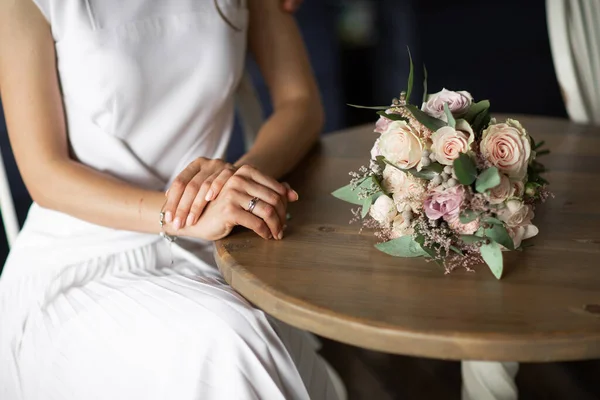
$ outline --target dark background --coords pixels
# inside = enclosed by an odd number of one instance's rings
[[[476,99],[490,98],[493,111],[566,117],[553,67],[547,32],[544,0],[514,0],[494,1],[456,0],[451,2],[438,0],[306,0],[297,16],[321,90],[327,118],[324,134],[349,126],[375,121],[373,112],[348,108],[345,103],[380,105],[388,103],[405,88],[408,71],[407,46],[410,47],[416,67],[415,98],[421,97],[422,63],[427,65],[429,80],[429,92],[436,92],[445,87],[452,90],[469,90]],[[11,153],[0,107],[0,146],[7,168],[19,217],[23,221],[31,201],[21,181]],[[267,113],[270,109],[268,95],[254,64],[248,63]],[[228,156],[233,159],[240,155],[243,147],[240,132],[237,128]],[[0,266],[4,263],[7,251],[4,238],[0,238]]]

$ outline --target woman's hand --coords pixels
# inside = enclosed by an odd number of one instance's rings
[[[195,225],[185,227],[181,232],[173,233],[192,236],[214,241],[226,237],[237,224],[252,230],[265,239],[282,239],[286,219],[287,197],[288,188],[271,178],[264,175],[254,168],[247,166],[242,166],[225,183],[216,199],[207,206]],[[259,198],[252,212],[247,210],[253,198]]]
[[[219,159],[198,158],[179,174],[167,192],[167,201],[164,208],[166,223],[172,223],[175,230],[196,224],[207,204],[218,196],[225,184],[237,171],[236,167]],[[299,195],[286,184],[280,184],[273,179],[267,178],[256,170],[256,174],[260,174],[262,182],[271,182],[271,189],[283,196],[286,201],[296,201]]]

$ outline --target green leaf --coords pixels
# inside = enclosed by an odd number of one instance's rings
[[[456,121],[453,116],[449,108],[447,103],[444,103],[444,111],[448,121],[448,125],[453,128],[457,127],[456,126]]]
[[[361,215],[362,218],[365,218],[369,212],[370,208],[373,203],[373,197],[375,196],[370,196],[365,199],[364,200]]]
[[[485,241],[486,239],[479,236],[471,235],[460,235],[460,240],[467,244],[472,244]]]
[[[503,271],[503,259],[502,252],[498,243],[492,241],[490,244],[486,244],[482,245],[480,251],[482,257],[494,275],[497,279],[501,279]]]
[[[477,178],[476,183],[476,188],[477,192],[482,193],[499,185],[501,181],[501,178],[498,169],[495,167],[490,167],[482,172]]]
[[[455,159],[453,165],[454,165],[455,173],[460,183],[464,185],[471,185],[475,180],[477,176],[477,170],[475,165],[473,161],[467,154],[461,153],[457,159]]]
[[[436,118],[432,117],[413,105],[406,105],[406,107],[419,122],[429,129],[434,132],[438,130],[438,129],[448,125],[444,121]]]
[[[409,60],[410,69],[409,67],[409,74],[407,87],[406,98],[406,103],[408,104],[412,93],[414,77],[414,67],[412,57],[410,51],[410,50],[407,45]]]
[[[450,246],[450,250],[451,250],[456,253],[462,256],[464,256],[464,254],[461,250],[454,246]]]
[[[507,231],[503,225],[494,224],[491,228],[485,229],[485,236],[497,243],[500,244],[510,250],[514,250],[514,243]]]
[[[550,150],[546,149],[547,150],[543,150],[536,152],[536,158],[537,156],[541,156],[545,155],[550,154]]]
[[[346,104],[351,107],[363,109],[380,110],[386,110],[392,107],[390,106],[365,106],[350,104]]]
[[[503,225],[503,222],[496,218],[488,216],[487,216],[483,218],[482,217],[482,222],[490,224],[499,225]]]
[[[423,168],[420,172],[415,168],[408,169],[403,169],[397,166],[386,159],[383,160],[384,163],[393,167],[403,172],[408,173],[418,178],[429,180],[433,179],[437,174],[438,167],[433,164],[429,167],[433,166],[433,168]],[[442,168],[443,171],[443,165]]]
[[[471,105],[467,113],[464,118],[466,120],[470,123],[472,124],[476,116],[490,107],[490,103],[489,100],[483,100],[478,102]]]
[[[385,118],[389,119],[393,121],[403,120],[404,121],[408,121],[408,119],[407,118],[402,116],[402,115],[391,113],[392,114],[388,114],[384,111],[378,111],[377,114]]]
[[[359,199],[358,196],[359,190],[354,188],[349,184],[332,192],[333,196],[339,199],[353,204],[360,205],[364,205],[364,199]]]
[[[491,120],[491,117],[488,109],[487,109],[477,114],[472,124],[473,131],[477,134],[481,133],[489,124]]]
[[[459,217],[459,221],[463,224],[467,224],[475,220],[479,217],[479,213],[476,212],[472,210],[465,210],[464,212],[460,213]]]
[[[421,247],[411,236],[402,236],[402,237],[390,240],[390,241],[382,243],[375,245],[377,249],[387,254],[397,257],[418,257],[428,255]]]
[[[536,150],[542,147],[545,143],[545,142],[543,139],[541,142],[537,143],[534,142],[532,137],[532,146],[533,150]]]
[[[436,162],[437,163],[433,163],[426,167],[423,167],[424,170],[432,171],[439,174],[443,172],[445,166],[441,164]]]
[[[438,255],[435,251],[435,250],[428,247],[424,245],[424,241],[425,241],[424,237],[422,234],[418,234],[415,239],[416,243],[418,243],[422,250],[430,257],[435,260],[438,258]]]
[[[423,86],[423,98],[422,103],[426,103],[428,94],[427,92],[428,90],[427,79],[428,81],[428,75],[427,70],[424,63],[423,68],[424,77]]]

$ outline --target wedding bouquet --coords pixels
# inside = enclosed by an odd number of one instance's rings
[[[523,249],[523,241],[537,235],[538,229],[533,223],[535,205],[548,197],[547,181],[539,175],[546,170],[536,159],[549,151],[541,149],[543,142],[536,143],[518,120],[496,121],[489,113],[490,103],[486,100],[475,102],[469,92],[445,90],[424,97],[420,108],[410,103],[413,77],[413,65],[411,60],[407,90],[389,106],[375,107],[356,107],[377,109],[379,116],[374,131],[379,134],[371,151],[370,165],[350,174],[352,178],[350,184],[333,192],[335,197],[363,207],[353,211],[357,220],[362,218],[364,226],[374,229],[381,242],[375,246],[387,254],[400,257],[427,257],[442,265],[447,273],[458,267],[470,268],[484,261],[499,280],[503,271],[503,251]]]

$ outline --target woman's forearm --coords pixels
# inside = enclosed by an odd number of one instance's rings
[[[307,153],[318,139],[323,123],[323,112],[319,98],[308,98],[291,101],[281,104],[263,126],[258,135],[256,141],[248,152],[237,161],[235,165],[251,164],[267,175],[279,178],[291,171],[294,167]]]
[[[42,207],[65,213],[88,222],[116,229],[158,234],[160,232],[159,213],[165,201],[164,193],[140,188],[127,183],[114,177],[95,170],[73,160],[59,160],[47,165],[35,180],[35,184],[28,187],[34,200]],[[170,225],[166,230],[171,231]]]

